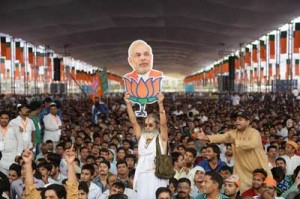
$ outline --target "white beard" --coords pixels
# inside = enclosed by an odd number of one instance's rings
[[[142,132],[142,136],[147,140],[150,139],[151,140],[159,134],[158,130],[148,131],[143,130]]]

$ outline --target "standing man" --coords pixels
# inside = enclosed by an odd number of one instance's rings
[[[166,187],[168,183],[168,180],[162,179],[156,177],[155,173],[156,141],[157,137],[158,137],[162,153],[166,153],[167,149],[168,135],[167,120],[163,104],[164,96],[161,92],[158,96],[158,101],[160,120],[156,119],[155,115],[150,115],[145,119],[144,124],[144,128],[142,129],[137,120],[130,102],[129,99],[130,96],[126,93],[124,98],[126,103],[129,119],[133,127],[134,132],[136,137],[138,141],[138,150],[139,158],[138,163],[136,169],[134,180],[134,188],[137,192],[138,198],[149,199],[155,199],[155,191],[160,187]]]
[[[2,154],[2,158],[0,161],[0,171],[7,175],[8,175],[9,168],[12,163],[14,163],[15,158],[16,156],[20,156],[22,152],[23,142],[22,137],[19,135],[18,130],[13,130],[12,126],[8,126],[10,117],[8,112],[0,112],[0,151]]]
[[[62,124],[61,120],[57,114],[57,106],[55,103],[51,103],[50,108],[50,113],[45,116],[43,120],[44,122],[45,128],[45,132],[43,142],[47,142],[45,141],[50,140],[54,143],[54,148],[55,148],[59,141],[61,133],[62,125]]]
[[[109,111],[107,106],[102,102],[100,102],[100,98],[99,97],[95,97],[94,100],[94,105],[92,107],[92,113],[93,119],[93,123],[98,123],[101,118],[101,116],[103,116],[107,117]]]
[[[31,108],[30,117],[32,120],[35,127],[35,140],[36,150],[36,154],[37,156],[40,152],[40,147],[42,135],[41,130],[40,119],[39,121],[38,115],[41,111],[41,106],[40,102],[36,101],[32,101],[34,102],[31,102],[30,107]]]
[[[263,147],[260,134],[256,129],[250,127],[250,116],[248,112],[242,110],[235,114],[236,118],[235,123],[236,129],[232,130],[220,135],[205,135],[203,131],[195,134],[195,137],[201,140],[206,141],[213,143],[228,143],[232,144],[233,148],[233,152],[235,160],[234,173],[240,177],[241,181],[241,185],[240,189],[241,193],[250,188],[252,183],[251,181],[252,177],[253,171],[258,168],[262,168],[267,171],[268,175],[272,176],[271,172],[268,166],[268,160]]]
[[[20,136],[22,136],[23,140],[23,143],[22,150],[26,148],[28,144],[29,149],[30,148],[34,148],[35,146],[35,127],[33,121],[28,117],[29,115],[29,110],[26,104],[18,104],[17,107],[19,116],[12,120],[11,120],[10,124],[13,128],[21,133]]]

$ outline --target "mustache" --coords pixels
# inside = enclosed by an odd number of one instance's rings
[[[177,193],[180,194],[182,193],[185,194],[186,192],[181,191]]]

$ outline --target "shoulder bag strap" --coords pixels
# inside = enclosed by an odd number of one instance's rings
[[[156,139],[156,153],[157,155],[161,155],[161,153],[159,141],[159,134]]]

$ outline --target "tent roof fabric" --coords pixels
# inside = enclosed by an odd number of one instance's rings
[[[56,53],[64,53],[64,44],[68,45],[67,51],[71,56],[96,66],[105,67],[110,71],[120,75],[127,74],[131,69],[127,61],[127,51],[131,42],[137,39],[143,39],[152,46],[154,55],[154,67],[173,77],[182,77],[192,73],[220,58],[218,52],[225,47],[219,44],[225,44],[226,49],[238,49],[240,43],[248,43],[290,21],[300,14],[300,0],[294,0],[285,1],[279,0],[253,0],[249,1],[231,0],[124,0],[116,0],[112,1],[104,0],[81,1],[77,0],[29,0],[27,1],[6,1],[1,3],[0,10],[0,26],[2,32],[38,45],[49,45]]]

